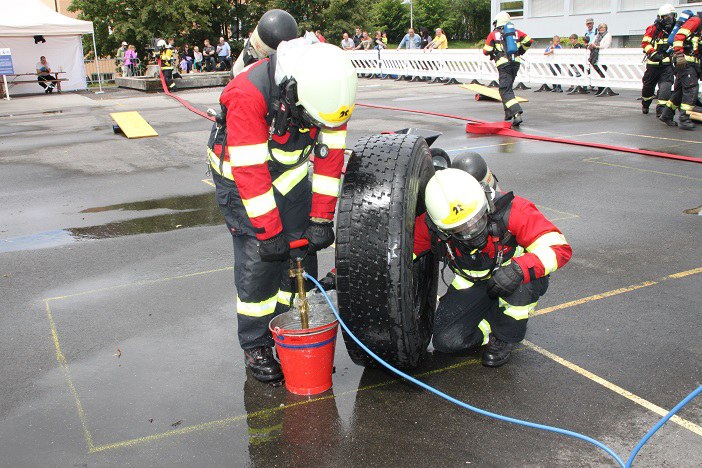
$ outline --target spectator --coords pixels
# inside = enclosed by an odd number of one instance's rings
[[[231,69],[231,49],[229,45],[225,40],[224,37],[220,37],[219,42],[216,48],[218,63],[219,61],[219,69],[222,71]]]
[[[584,36],[587,37],[589,42],[593,42],[598,31],[594,27],[594,19],[592,18],[587,18],[585,22],[587,28],[585,33]]]
[[[183,50],[181,57],[181,68],[185,73],[189,73],[192,69],[193,65],[194,57],[190,49],[188,44],[185,44]]]
[[[128,68],[124,62],[124,57],[127,49],[128,43],[123,41],[120,48],[117,50],[116,59],[116,64],[121,70],[122,76],[127,76]]]
[[[429,50],[430,51],[434,49],[446,49],[448,46],[448,42],[446,37],[441,28],[437,28],[435,31],[435,36],[433,40],[428,44],[425,50]]]
[[[414,33],[414,29],[410,28],[407,33],[403,38],[400,43],[397,49],[405,48],[408,49],[421,49],[422,38]]]
[[[544,55],[549,56],[553,56],[556,49],[561,49],[560,41],[560,37],[556,35],[545,50]],[[554,76],[559,76],[561,71],[560,65],[556,64],[555,67],[549,64],[549,68]],[[561,84],[554,84],[551,90],[553,92],[563,92]]]
[[[350,38],[348,33],[344,32],[343,37],[341,43],[341,48],[344,50],[354,50],[355,46],[354,41]]]
[[[203,52],[203,62],[205,71],[209,72],[214,71],[216,65],[215,60],[215,49],[210,43],[209,39],[205,39],[204,43]]]
[[[202,72],[203,62],[203,53],[199,51],[199,47],[198,46],[194,46],[193,51],[193,69],[198,72]]]
[[[369,36],[367,31],[363,31],[360,43],[354,48],[357,50],[371,50],[373,46],[373,41],[370,36]]]
[[[315,34],[320,43],[326,43],[326,39],[325,38],[322,34],[320,30],[316,30]]]
[[[589,60],[595,70],[601,78],[605,78],[604,71],[608,71],[606,65],[599,66],[599,53],[601,49],[606,49],[611,47],[612,37],[608,32],[608,27],[606,23],[601,23],[598,27],[598,33],[595,37],[594,42],[591,42],[588,47],[590,50],[590,58]],[[607,87],[600,86],[596,94],[596,97],[600,97],[615,94]]]
[[[570,44],[573,49],[581,49],[585,47],[582,43],[579,42],[579,38],[576,34],[572,34],[569,38],[569,40]]]
[[[362,38],[361,28],[357,26],[355,29],[355,35],[353,36],[354,46],[356,49],[361,44]]]
[[[382,50],[386,48],[387,46],[383,40],[382,35],[380,31],[377,31],[375,35],[375,41],[374,39],[375,44],[374,49],[378,50]]]
[[[51,67],[47,61],[45,56],[41,56],[40,61],[36,65],[36,69],[37,77],[39,84],[44,90],[45,93],[48,94],[52,93],[56,82],[56,78],[51,75]],[[60,92],[60,86],[59,89]]]
[[[136,76],[136,68],[138,64],[137,53],[134,45],[129,45],[125,53],[124,58],[124,62],[127,68],[127,76]]]
[[[387,49],[388,42],[387,33],[388,32],[384,31],[382,33],[382,40],[386,47]]]
[[[429,30],[426,28],[422,28],[420,29],[421,41],[421,46],[420,44],[421,49],[423,49],[427,48],[430,43],[432,42],[432,38],[429,34]]]

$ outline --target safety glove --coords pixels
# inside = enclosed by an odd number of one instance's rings
[[[290,251],[289,244],[286,240],[282,232],[268,239],[259,241],[259,245],[258,249],[261,259],[265,262],[285,261],[289,259]]]
[[[658,62],[662,61],[662,57],[660,53],[657,51],[655,51],[650,54],[649,55],[648,57],[650,61]]]
[[[522,283],[524,279],[524,275],[519,265],[514,260],[509,264],[499,268],[487,282],[487,292],[489,297],[493,299],[500,297],[507,297],[514,293]]]
[[[311,218],[308,226],[303,233],[302,237],[308,240],[309,244],[308,248],[311,253],[321,250],[330,246],[335,240],[333,221],[320,218]]]
[[[680,69],[684,69],[688,64],[684,54],[679,52],[674,55],[675,68]]]

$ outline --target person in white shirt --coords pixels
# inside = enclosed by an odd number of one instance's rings
[[[353,50],[355,49],[355,45],[354,40],[350,38],[348,33],[344,32],[343,34],[343,38],[341,42],[341,48],[344,50]]]
[[[37,77],[39,84],[44,90],[45,93],[48,94],[52,93],[54,89],[56,77],[51,74],[51,68],[45,56],[41,56],[39,61],[36,65],[36,69]]]

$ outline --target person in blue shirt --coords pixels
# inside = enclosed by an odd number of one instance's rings
[[[590,43],[594,42],[595,36],[596,36],[598,32],[596,28],[594,28],[594,19],[592,18],[587,18],[585,22],[587,30],[584,34],[584,36],[588,37]]]
[[[554,55],[554,50],[562,48],[560,44],[560,36],[556,35],[545,50],[544,55]],[[555,67],[549,64],[550,71],[552,72],[554,76],[558,76],[560,74],[561,70],[560,66],[556,64]],[[554,84],[551,90],[553,92],[563,92],[561,84]]]
[[[220,37],[219,42],[216,48],[220,69],[225,70],[231,69],[231,49],[229,45],[225,40],[224,37]]]
[[[410,28],[405,36],[404,36],[397,49],[405,48],[408,49],[421,49],[421,41],[422,41],[420,36],[415,34],[414,29]]]

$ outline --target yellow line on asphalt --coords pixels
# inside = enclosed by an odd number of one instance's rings
[[[212,187],[216,187],[214,183],[209,179],[202,179],[202,182],[206,184],[211,186]]]
[[[591,372],[524,339],[523,344],[529,348],[586,378],[649,410],[661,416],[667,415],[669,411],[656,405],[641,397],[630,392],[603,378],[596,375]],[[702,437],[702,427],[676,415],[669,420]]]
[[[672,176],[685,179],[698,181],[702,181],[702,178],[697,178],[684,175],[671,173],[660,171],[639,168],[617,164],[610,163],[602,161],[598,161],[599,157],[583,159],[583,162],[593,163],[608,166],[614,167],[625,168],[641,172],[655,173],[656,174]]]
[[[605,133],[619,135],[632,136],[644,138],[656,139],[665,140],[675,141],[679,142],[697,144],[702,144],[702,141],[686,140],[674,138],[659,137],[655,136],[635,134],[616,132],[602,132]]]
[[[554,311],[572,307],[578,305],[629,292],[657,284],[659,283],[651,280],[640,284],[629,286],[622,288],[597,294],[576,300],[564,303],[538,310],[531,314],[532,318],[534,316],[543,315]]]
[[[90,453],[129,447],[167,438],[174,436],[188,434],[205,430],[225,428],[243,420],[273,414],[294,407],[306,405],[322,401],[355,394],[361,392],[394,384],[403,381],[402,379],[394,379],[363,387],[346,391],[337,395],[332,394],[297,402],[273,407],[245,414],[185,427],[165,432],[118,442],[94,446],[90,449]],[[476,365],[480,363],[480,359],[472,358],[452,365],[418,374],[413,377],[424,377],[471,365]]]
[[[75,402],[84,437],[89,451],[94,448],[93,439],[88,427],[87,418],[73,381],[72,376],[65,357],[61,349],[56,327],[48,300],[45,300],[45,304],[53,341],[55,346],[57,361],[63,372]]]
[[[530,315],[530,317],[546,314],[555,311],[598,300],[652,286],[671,279],[677,279],[696,274],[702,273],[702,267],[700,267],[665,276],[657,281],[646,281],[641,283],[601,293],[549,307],[543,309],[537,310]]]

